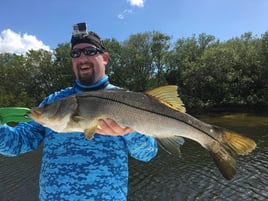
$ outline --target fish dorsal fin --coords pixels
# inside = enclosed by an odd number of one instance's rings
[[[164,86],[153,89],[145,92],[145,94],[155,98],[156,99],[160,102],[173,109],[182,112],[186,112],[186,110],[182,101],[179,97],[177,91],[177,86],[175,85],[166,85],[168,86]]]

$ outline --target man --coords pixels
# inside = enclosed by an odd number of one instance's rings
[[[154,157],[157,153],[157,146],[156,142],[153,138],[138,133],[129,128],[121,128],[115,121],[108,119],[101,119],[93,139],[89,141],[84,137],[84,133],[65,133],[59,134],[34,122],[22,123],[13,128],[6,125],[0,127],[0,153],[5,155],[14,156],[36,149],[43,140],[44,144],[43,149],[42,166],[40,176],[40,192],[39,199],[48,201],[67,200],[102,200],[126,200],[128,180],[128,154],[139,160],[148,161]],[[92,90],[117,88],[109,83],[107,75],[105,75],[105,67],[109,61],[109,54],[105,50],[104,44],[101,39],[96,33],[87,31],[83,22],[75,26],[71,41],[71,52],[73,71],[76,77],[75,85],[49,95],[39,106],[50,103],[67,96]]]

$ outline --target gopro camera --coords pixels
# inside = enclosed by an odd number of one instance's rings
[[[87,35],[88,34],[87,31],[87,27],[86,23],[78,23],[74,25],[73,26],[73,31],[72,35],[75,37],[81,37],[81,38]]]

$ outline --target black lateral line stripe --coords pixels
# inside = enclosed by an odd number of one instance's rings
[[[146,109],[145,107],[145,109],[135,106],[132,105],[122,101],[113,99],[108,97],[99,96],[90,94],[89,96],[94,98],[102,99],[110,101],[121,104],[125,105],[129,107],[144,111],[146,111],[146,112],[154,114],[163,116],[164,117],[176,120],[184,123],[189,126],[194,128],[202,132],[202,133],[206,133],[208,136],[208,134],[199,128],[187,122],[181,120],[172,116],[161,113],[160,113]],[[80,98],[87,98],[88,96],[86,96],[82,95],[84,96],[80,96]],[[217,141],[219,141],[213,137],[210,134],[209,136]]]

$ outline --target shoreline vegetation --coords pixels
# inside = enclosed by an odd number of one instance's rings
[[[115,39],[104,39],[105,46],[111,57],[111,61],[106,70],[111,83],[132,91],[144,91],[161,86],[170,84],[179,86],[178,92],[186,107],[188,113],[250,112],[263,113],[268,113],[268,31],[260,37],[256,37],[250,32],[245,33],[239,37],[235,37],[225,41],[220,41],[213,36],[204,33],[187,38],[180,38],[175,41],[172,37],[156,31],[133,34],[127,40],[120,42]],[[70,55],[70,43],[61,43],[53,51],[39,50],[30,50],[25,54],[0,53],[0,107],[16,106],[23,107],[33,107],[39,104],[48,94],[73,85],[74,78]]]
[[[213,114],[211,115],[218,114],[235,113],[246,113],[262,115],[268,114],[268,105],[218,105],[218,106],[203,108],[200,107],[190,108],[188,111],[186,107],[186,112],[190,114],[194,115]]]

